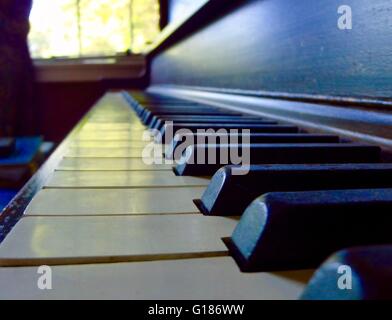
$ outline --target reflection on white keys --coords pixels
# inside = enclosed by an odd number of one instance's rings
[[[301,294],[313,271],[299,271],[268,273],[241,273],[231,257],[219,257],[177,260],[87,265],[61,266],[52,267],[53,283],[53,290],[38,290],[37,285],[37,267],[0,268],[0,282],[6,290],[0,290],[0,299],[115,299],[131,299],[176,300],[180,299],[203,300],[210,300],[293,299],[297,299]]]
[[[174,187],[207,186],[209,182],[209,179],[200,177],[187,177],[177,176],[171,171],[86,171],[57,171],[56,170],[45,185],[45,187],[58,188],[123,188]]]
[[[207,217],[200,214],[191,214],[187,215],[132,216],[78,217],[26,217],[21,219],[0,246],[0,266],[19,266],[93,263],[138,261],[218,256],[227,255],[227,249],[221,238],[230,236],[237,223],[237,219],[224,217]]]
[[[34,198],[27,208],[25,214],[27,216],[62,216],[105,215],[107,216],[116,215],[151,215],[200,213],[191,199],[200,198],[206,187],[190,187],[188,188],[157,188],[135,189],[49,189],[41,190]]]

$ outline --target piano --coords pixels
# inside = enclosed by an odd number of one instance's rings
[[[387,0],[369,1],[361,0],[347,1],[343,12],[339,0],[305,1],[233,1],[205,0],[192,12],[168,25],[160,37],[146,52],[149,85],[143,90],[123,89],[108,91],[79,122],[40,169],[0,215],[0,299],[122,299],[261,300],[392,299],[392,157],[392,124],[390,80],[390,5]],[[341,29],[342,14],[353,23]],[[50,276],[53,281],[40,282],[41,276]],[[206,160],[214,152],[214,162]],[[240,149],[236,159],[230,157]]]

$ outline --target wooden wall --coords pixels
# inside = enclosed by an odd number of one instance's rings
[[[117,58],[115,63],[98,63],[89,58],[89,63],[85,63],[83,59],[68,59],[64,61],[36,61],[35,65],[36,77],[35,91],[36,101],[34,108],[35,121],[36,125],[35,131],[47,140],[60,142],[76,124],[81,118],[106,91],[127,88],[143,88],[147,85],[146,64],[144,57],[137,56]],[[28,128],[24,127],[24,132]]]

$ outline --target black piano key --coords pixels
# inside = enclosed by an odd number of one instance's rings
[[[301,297],[302,300],[388,300],[392,299],[392,245],[384,245],[382,246],[370,246],[349,248],[340,251],[331,256],[316,272],[310,281]]]
[[[157,129],[162,127],[162,123],[166,121],[178,121],[182,122],[182,120],[187,121],[191,120],[197,122],[197,120],[212,119],[217,120],[217,122],[225,122],[225,120],[236,119],[247,119],[252,120],[250,119],[258,120],[256,119],[265,120],[260,117],[249,116],[243,115],[234,114],[218,115],[185,115],[177,114],[175,115],[154,115],[149,124],[149,127]]]
[[[218,108],[211,106],[196,103],[190,104],[185,103],[183,104],[169,104],[153,105],[145,106],[145,108],[153,113],[158,112],[172,112],[170,111],[178,112],[182,110],[188,110],[192,109],[203,110],[218,110],[223,112],[224,114],[225,112],[229,113],[233,111],[227,111],[220,108]]]
[[[160,96],[145,96],[137,94],[130,95],[126,94],[124,96],[126,100],[130,105],[137,113],[141,112],[144,108],[166,105],[182,105],[180,106],[190,105],[188,106],[198,105],[197,103],[190,101]]]
[[[230,130],[238,130],[238,133],[242,134],[242,130],[248,130],[252,133],[298,133],[299,131],[298,127],[289,125],[262,124],[235,124],[213,123],[208,124],[198,123],[187,124],[183,123],[176,123],[171,126],[166,126],[161,129],[161,136],[165,138],[163,143],[169,143],[174,139],[171,136],[165,137],[167,131],[170,130],[174,135],[178,134],[189,133],[191,132],[196,133],[202,131],[213,130],[216,132],[219,130],[227,130],[227,132],[236,133]]]
[[[279,164],[275,165],[253,165],[249,167],[249,172],[245,175],[236,175],[237,166],[227,166],[221,169],[214,175],[201,200],[197,202],[199,207],[204,214],[211,215],[241,215],[248,205],[258,196],[268,192],[346,189],[385,188],[392,188],[392,164],[376,164],[301,164],[283,165]]]
[[[196,106],[194,107],[203,106],[201,104],[189,101],[181,100],[150,100],[152,101],[143,102],[139,102],[139,105],[147,109],[156,109],[164,107],[182,107],[186,106],[191,107]]]
[[[204,115],[196,115],[192,116],[179,114],[171,115],[159,115],[153,116],[158,120],[169,120],[167,121],[174,120],[189,120],[189,118],[194,119],[202,119],[200,120],[212,118],[215,119],[222,119],[222,120],[235,118],[242,119],[255,120],[259,119],[263,120],[263,118],[262,117],[243,114],[241,113],[222,113],[224,114],[214,116]]]
[[[155,114],[156,115],[164,115],[166,111],[169,115],[172,114],[176,114],[181,112],[182,111],[186,113],[190,111],[190,110],[194,110],[197,107],[197,110],[201,109],[204,110],[206,109],[200,106],[198,106],[170,105],[172,106],[164,105],[166,106],[154,107],[144,107],[141,111],[139,115],[141,121],[148,123],[147,122],[151,121]],[[212,110],[215,111],[215,109]]]
[[[182,111],[192,111],[196,109],[196,111],[202,110],[203,111],[222,111],[223,113],[226,112],[222,110],[214,107],[198,104],[186,104],[182,105],[178,104],[177,105],[173,104],[175,105],[159,105],[153,106],[151,105],[147,107],[145,107],[145,110],[152,112],[150,113],[164,114],[164,112],[168,112],[170,114],[174,114],[179,113]]]
[[[212,175],[219,169],[225,165],[248,165],[245,161],[250,161],[250,164],[299,164],[322,163],[371,163],[380,161],[381,148],[374,146],[350,143],[326,144],[315,144],[252,144],[248,145],[240,144],[236,145],[232,144],[228,145],[191,145],[181,159],[179,164],[175,168],[175,174],[185,176],[189,175],[200,176],[208,176]],[[213,164],[208,160],[210,154],[216,155],[216,160]],[[241,154],[241,158],[232,160],[232,153]],[[249,155],[244,157],[244,153],[248,149]]]
[[[207,112],[213,112],[217,114],[222,116],[227,115],[235,115],[239,116],[243,114],[235,111],[221,109],[204,105],[200,105],[194,104],[196,105],[189,105],[179,106],[181,105],[173,106],[168,106],[152,107],[146,108],[144,112],[150,116],[181,116],[181,115],[185,116],[189,114],[202,115]]]
[[[392,189],[366,189],[359,190],[318,191],[300,192],[274,193],[265,194],[253,201],[243,214],[230,239],[225,239],[231,253],[243,271],[264,271],[314,268],[334,252],[347,247],[378,244],[392,243]]]
[[[200,134],[199,136],[205,133],[221,133],[218,135],[227,135],[227,134],[234,136],[242,135],[241,141],[247,142],[245,139],[248,133],[243,132],[246,131],[250,132],[249,134],[259,133],[298,133],[299,131],[298,127],[289,125],[271,124],[235,124],[231,123],[227,124],[218,123],[212,124],[179,124],[177,123],[171,126],[166,126],[160,130],[160,136],[165,140],[163,140],[166,145],[170,145],[176,135],[185,135],[193,132],[195,135]]]
[[[224,128],[228,126],[232,126],[236,129],[241,127],[247,127],[257,129],[261,125],[277,125],[277,122],[272,120],[265,120],[259,119],[255,120],[241,119],[235,118],[237,119],[230,119],[218,121],[214,119],[210,119],[200,120],[195,121],[191,119],[183,121],[172,121],[170,122],[173,126],[175,130],[179,128],[186,129],[190,128],[191,131],[196,131],[197,128],[204,129],[211,128],[215,130],[218,128]],[[164,134],[165,130],[165,121],[160,126],[159,130]]]
[[[239,117],[238,116],[232,117],[226,117],[228,116],[222,117],[223,116],[218,117],[210,116],[198,117],[194,117],[188,116],[188,117],[177,119],[160,119],[157,121],[152,120],[149,127],[160,130],[164,127],[165,123],[169,122],[186,124],[197,123],[203,124],[214,123],[237,124],[277,124],[277,122],[272,120],[258,119],[251,119]]]
[[[228,114],[220,110],[214,109],[209,109],[195,108],[190,108],[173,110],[169,110],[153,111],[155,112],[149,111],[149,110],[144,113],[140,119],[144,124],[149,125],[150,123],[153,119],[154,115],[175,115],[179,114],[192,116],[195,115],[195,116],[200,115],[223,115]]]
[[[220,108],[215,107],[203,104],[195,103],[190,104],[188,103],[180,103],[178,104],[165,104],[149,105],[145,106],[146,110],[148,110],[154,113],[155,112],[171,111],[188,110],[193,108],[194,107],[198,109],[207,110],[220,110],[229,112],[233,112],[230,110],[224,110]]]
[[[158,111],[162,109],[173,109],[194,108],[199,108],[199,107],[203,108],[206,106],[196,103],[187,101],[175,100],[169,100],[167,101],[161,100],[157,101],[153,101],[146,103],[137,103],[137,109],[142,110],[148,111],[152,111],[153,112],[157,110]]]
[[[194,107],[184,107],[186,106],[172,107],[170,108],[166,106],[164,109],[158,108],[160,109],[152,108],[146,108],[142,111],[140,115],[140,119],[144,124],[149,125],[152,121],[155,115],[156,116],[162,115],[169,114],[167,115],[173,114],[177,114],[183,112],[184,114],[188,114],[194,110]],[[213,112],[216,113],[215,109]]]
[[[301,133],[287,134],[283,134],[275,133],[271,134],[259,133],[251,133],[249,137],[249,142],[253,144],[259,143],[260,144],[283,143],[340,143],[340,138],[334,135],[314,134]],[[173,157],[174,152],[178,146],[182,144],[188,137],[193,136],[196,145],[200,140],[204,144],[218,144],[222,143],[222,140],[229,143],[231,139],[237,141],[238,143],[242,143],[242,136],[240,133],[234,134],[204,133],[194,133],[192,134],[175,135],[174,138],[166,150],[165,155],[169,158]]]
[[[133,93],[131,94],[126,94],[125,96],[127,101],[128,101],[134,105],[154,105],[159,104],[157,105],[164,104],[195,104],[194,102],[187,100],[169,97],[161,95],[152,94],[144,93]]]

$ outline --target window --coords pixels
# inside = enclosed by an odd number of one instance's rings
[[[31,30],[29,37],[30,52],[34,58],[71,57],[100,56],[108,56],[128,52],[139,53],[159,34],[159,0],[35,0],[30,17]]]

